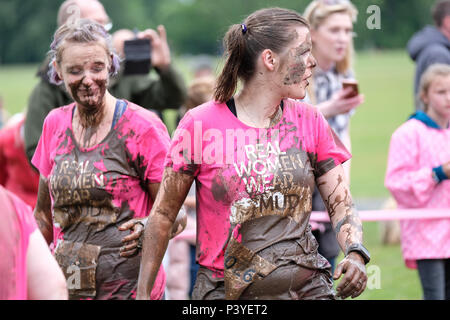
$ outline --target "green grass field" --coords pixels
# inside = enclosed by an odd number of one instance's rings
[[[363,227],[364,229],[364,244],[369,249],[371,256],[371,261],[367,267],[369,280],[367,290],[356,300],[415,300],[422,299],[422,292],[417,271],[406,268],[403,262],[399,245],[382,245],[380,237],[380,225],[376,222],[365,222]],[[343,253],[338,257],[338,261],[343,260]]]
[[[393,132],[414,111],[413,100],[413,89],[414,65],[404,51],[400,51],[386,53],[374,52],[359,54],[355,65],[356,75],[360,85],[360,90],[365,96],[365,103],[359,107],[351,122],[352,152],[353,156],[352,165],[352,179],[351,183],[352,193],[355,197],[387,197],[388,193],[383,184],[390,138]]]
[[[355,198],[375,198],[380,199],[387,198],[389,194],[383,185],[389,141],[392,133],[413,112],[412,82],[413,83],[414,66],[403,50],[393,52],[371,52],[359,53],[355,65],[356,75],[359,81],[360,90],[365,96],[365,103],[360,106],[352,120],[351,130],[353,147],[352,174],[351,190]],[[359,299],[421,299],[422,294],[418,278],[417,271],[407,269],[403,263],[399,245],[387,246],[381,245],[379,227],[379,223],[369,222],[364,224],[365,243],[373,255],[371,264],[379,268],[380,288],[367,289]],[[11,114],[23,111],[27,104],[28,97],[34,85],[38,80],[34,75],[37,68],[36,64],[31,66],[0,66],[0,95],[3,99],[5,109]],[[186,79],[190,79],[189,69],[180,59],[175,62],[186,75]],[[369,278],[372,282],[372,287],[376,285],[376,269],[374,274],[369,274]],[[173,120],[174,112],[166,112],[167,119]],[[169,130],[174,128],[169,124]]]

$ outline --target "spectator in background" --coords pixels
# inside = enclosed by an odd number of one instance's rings
[[[126,61],[125,46],[125,41],[133,40],[138,38],[138,34],[128,29],[120,29],[112,34],[113,46],[121,61]],[[148,109],[156,113],[160,118],[160,119],[164,120],[162,109],[154,109],[150,107]],[[142,78],[141,82],[142,80],[145,84],[148,81],[147,76],[137,75],[132,76],[138,79],[138,78]]]
[[[147,109],[152,108],[160,111],[169,108],[177,108],[184,103],[186,89],[182,77],[172,68],[170,51],[167,41],[165,28],[159,25],[157,31],[148,29],[138,34],[139,38],[150,39],[152,44],[152,65],[160,77],[156,80],[146,76],[123,75],[122,72],[110,80],[108,88],[113,95],[133,102]],[[71,103],[72,99],[63,86],[51,84],[48,77],[49,63],[48,58],[43,64],[38,74],[41,79],[34,89],[29,99],[27,118],[25,125],[25,145],[27,158],[31,160],[40,137],[43,123],[46,116],[54,108]],[[74,18],[79,13],[80,18],[88,18],[95,21],[104,26],[111,28],[111,23],[102,4],[96,0],[67,0],[61,5],[58,15],[58,27]]]
[[[311,37],[313,45],[312,53],[318,63],[313,72],[313,76],[308,87],[306,100],[317,107],[347,149],[351,152],[350,125],[350,120],[355,108],[363,103],[364,97],[360,95],[348,97],[352,90],[342,89],[342,81],[354,78],[352,67],[354,50],[353,45],[353,26],[357,18],[357,10],[350,1],[335,1],[317,0],[310,3],[305,10],[304,16],[309,22],[311,26]],[[335,267],[335,260],[339,253],[339,246],[334,232],[330,223],[321,223],[316,225],[313,233],[319,244],[319,252],[332,264],[332,271]],[[312,211],[326,211],[326,207],[316,186],[313,196]],[[350,160],[343,164],[348,182],[350,182]]]
[[[196,193],[195,181],[191,187],[184,203],[187,213],[187,223],[185,231],[179,236],[173,239],[170,243],[168,249],[169,260],[167,266],[167,284],[168,294],[171,300],[185,300],[191,297],[198,269],[198,265],[196,261]],[[179,115],[180,119],[184,116],[186,112],[212,99],[215,85],[215,78],[209,75],[201,74],[193,80],[188,89],[187,100],[185,106],[181,107]]]
[[[53,257],[33,217],[31,208],[17,197],[0,186],[0,251],[1,255],[0,264],[0,300],[62,300],[68,297],[64,275]]]
[[[412,36],[407,45],[407,49],[412,60],[415,61],[416,65],[414,84],[415,106],[416,110],[422,110],[423,106],[420,97],[418,96],[419,90],[419,82],[422,75],[429,66],[435,63],[450,64],[450,0],[438,0],[432,8],[432,17],[434,22],[434,26],[428,25]]]
[[[186,102],[179,110],[177,118],[177,126],[179,122],[188,111],[198,106],[211,99],[213,92],[215,84],[215,78],[211,75],[202,75],[194,78],[190,85],[188,89]]]
[[[394,132],[391,138],[385,184],[396,200],[399,208],[450,208],[450,65],[440,64],[434,64],[429,67],[422,76],[419,87],[419,95],[424,106],[424,111],[418,111],[405,123]],[[402,254],[407,267],[418,269],[425,300],[450,300],[450,218],[443,219],[405,220],[401,221]]]
[[[112,34],[112,39],[114,48],[121,61],[125,60],[125,54],[124,45],[125,41],[131,40],[135,38],[136,34],[132,31],[128,29],[121,29],[119,30],[118,30]]]
[[[194,78],[199,78],[207,76],[215,76],[214,68],[213,67],[214,61],[212,57],[205,55],[201,55],[196,58],[196,61],[194,65]]]
[[[11,118],[3,129],[0,130],[0,185],[2,185],[8,190],[16,195],[33,208],[36,204],[39,182],[39,175],[32,167],[26,157],[24,143],[24,126],[25,118],[23,112]]]

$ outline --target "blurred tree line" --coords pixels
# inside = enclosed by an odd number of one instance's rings
[[[139,29],[154,28],[160,23],[166,26],[171,47],[176,54],[221,54],[221,40],[229,25],[240,22],[250,13],[259,8],[278,6],[293,9],[302,13],[310,0],[224,0],[220,1],[206,0],[101,0],[114,24],[112,32],[121,28]],[[41,61],[48,49],[56,24],[57,11],[63,0],[28,0],[24,1],[10,0],[0,0],[0,63],[24,63]],[[425,25],[431,23],[430,9],[435,0],[352,0],[359,12],[358,21],[355,27],[356,36],[355,41],[356,49],[380,48],[404,48],[411,35]],[[367,28],[367,20],[374,12],[367,12],[367,8],[373,4],[380,7],[381,30]]]

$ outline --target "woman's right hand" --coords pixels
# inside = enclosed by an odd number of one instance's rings
[[[345,88],[347,89],[342,89],[335,93],[330,100],[326,101],[322,103],[317,106],[326,119],[330,118],[340,114],[344,114],[354,109],[360,105],[364,102],[364,95],[360,94],[354,97],[348,98],[346,97],[352,92],[352,88]]]

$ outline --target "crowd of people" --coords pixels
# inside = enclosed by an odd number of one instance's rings
[[[312,0],[303,13],[281,8],[261,8],[230,27],[223,38],[224,66],[217,76],[212,65],[199,67],[189,85],[173,65],[164,25],[138,32],[124,29],[111,33],[111,21],[99,0],[66,0],[60,7],[49,53],[38,70],[39,82],[32,91],[26,113],[11,118],[0,132],[0,212],[5,223],[0,226],[0,246],[5,257],[0,262],[0,299],[153,299],[207,300],[228,299],[341,299],[358,297],[366,289],[370,253],[363,243],[363,227],[350,193],[351,117],[364,102],[364,95],[342,84],[347,80],[357,84],[353,66],[353,28],[358,13],[351,1]],[[399,208],[450,208],[450,0],[439,0],[432,9],[435,26],[429,26],[412,37],[407,48],[418,66],[415,81],[417,100],[414,113],[392,136],[385,182]],[[418,269],[425,299],[450,299],[450,218],[402,221],[402,253],[407,267]],[[126,43],[135,39],[149,40],[151,48],[151,71],[155,76],[127,73]],[[169,109],[177,110],[177,128],[171,139],[162,112]],[[328,211],[330,223],[310,222],[311,211]],[[81,16],[73,20],[74,6]],[[340,251],[344,253],[343,261],[336,261]]]

